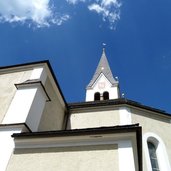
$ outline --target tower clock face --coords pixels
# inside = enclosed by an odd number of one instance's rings
[[[105,87],[105,82],[99,82],[98,85],[99,90],[100,89],[104,89]]]

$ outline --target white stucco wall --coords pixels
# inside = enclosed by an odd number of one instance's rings
[[[14,142],[12,137],[10,136],[14,133],[20,133],[22,130],[23,129],[22,126],[17,128],[18,127],[12,126],[14,127],[2,127],[1,125],[0,130],[0,171],[5,171],[11,155],[13,151],[14,146]]]
[[[166,148],[166,154],[170,164],[168,165],[171,165],[171,138],[170,134],[171,126],[170,119],[167,117],[163,115],[164,116],[159,116],[157,113],[131,108],[132,118],[132,123],[139,123],[142,128],[142,136],[144,140],[146,139],[147,140],[146,136],[149,135],[154,135],[158,137],[160,137],[159,138],[163,144],[164,148]],[[149,158],[147,155],[147,142],[145,141],[143,141],[143,148],[144,146],[143,153],[143,170],[145,171],[149,171],[149,169],[148,165],[149,161],[147,161],[147,156],[149,160]],[[165,162],[164,158],[163,157],[162,162]],[[160,170],[163,171],[168,171],[166,170]],[[171,167],[169,166],[168,166],[169,168]],[[160,156],[162,156],[161,154]]]
[[[0,70],[0,95],[1,93],[0,100],[0,106],[1,104],[0,113],[0,123],[7,124],[22,123],[26,123],[34,131],[41,130],[39,131],[48,130],[58,130],[62,129],[65,112],[65,104],[52,75],[48,67],[44,63],[37,64],[29,66],[23,66],[11,68],[7,68],[4,70]],[[33,82],[31,83],[22,85],[21,83],[28,80]],[[43,84],[37,83],[33,83],[39,81]],[[15,84],[19,84],[16,89]],[[48,98],[49,96],[51,101],[46,101],[50,99]]]
[[[14,152],[16,153],[11,156],[11,159],[8,165],[7,171],[31,171],[35,170],[44,171],[50,170],[51,171],[88,171],[86,170],[93,171],[109,171],[113,170],[115,171],[119,171],[118,167],[118,155],[117,146],[115,145],[99,145],[97,146],[93,146],[73,147],[57,148],[39,149],[17,150]]]
[[[127,141],[120,141],[118,142],[118,146],[119,162],[119,171],[138,171],[138,167],[137,167],[138,165],[134,163],[136,162],[138,162],[133,159],[138,157],[135,157],[136,154],[134,154],[133,149],[133,145],[131,141],[129,140],[125,140]]]
[[[33,68],[32,73],[29,80],[32,80],[33,82],[29,84],[20,84],[17,86],[17,90],[6,113],[2,123],[5,124],[25,123],[27,123],[27,124],[32,131],[37,131],[40,119],[47,99],[47,96],[43,88],[43,87],[44,86],[39,83],[34,83],[35,79],[42,83],[43,84],[47,78],[47,74],[44,66],[39,66],[41,67],[37,67]]]
[[[30,108],[34,99],[37,89],[38,88],[24,88],[26,89],[17,90],[17,92],[16,92],[12,102],[7,112],[3,121],[3,124],[22,123],[24,123],[25,122],[28,115],[28,113],[30,110]]]
[[[132,124],[132,121],[130,108],[125,106],[126,107],[119,107],[119,111],[120,121],[120,125],[128,125]]]
[[[15,71],[7,73],[1,72],[0,73],[0,106],[1,104],[0,111],[0,123],[2,123],[2,121],[8,109],[15,94],[16,90],[16,88],[14,84],[26,81],[30,76],[32,71],[31,69],[27,71],[18,72],[20,71]]]
[[[86,128],[100,127],[107,126],[114,126],[119,124],[120,122],[120,118],[118,109],[112,109],[114,110],[100,111],[89,111],[85,112],[71,113],[69,120],[69,124],[68,127],[70,124],[71,129]]]
[[[8,166],[7,171],[14,170],[18,171],[23,170],[30,171],[35,168],[42,171],[47,170],[54,171],[52,170],[66,171],[71,170],[84,171],[88,170],[93,171],[97,170],[104,171],[113,171],[138,171],[138,168],[136,134],[132,133],[119,133],[117,134],[108,134],[80,136],[63,137],[59,137],[29,138],[15,139],[15,150],[10,159]]]
[[[60,97],[55,91],[49,79],[50,78],[48,78],[45,83],[45,88],[50,98],[50,101],[46,102],[41,118],[39,125],[38,131],[43,131],[56,130],[60,130],[64,127],[63,126],[65,111],[65,107],[64,103],[61,103]]]

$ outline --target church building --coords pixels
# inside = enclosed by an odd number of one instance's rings
[[[86,97],[85,102],[73,103],[67,103],[64,97],[49,61],[43,61],[4,67],[0,67],[0,142],[0,171],[96,171],[171,171],[171,138],[170,134],[171,126],[171,115],[162,110],[156,109],[125,98],[121,96],[118,78],[113,76],[105,52],[104,48],[101,58],[95,72],[86,88]]]

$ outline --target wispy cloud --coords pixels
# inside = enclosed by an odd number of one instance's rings
[[[88,1],[82,0],[66,0],[67,2],[71,4],[76,5],[80,2],[84,2],[87,6],[89,10],[90,11],[94,12],[101,16],[102,16],[102,20],[105,22],[108,22],[111,29],[115,29],[116,23],[120,18],[120,8],[122,4],[121,4],[120,0],[86,0]]]
[[[93,11],[102,16],[103,21],[108,21],[111,29],[115,29],[116,20],[117,22],[120,18],[120,11],[121,3],[117,0],[99,0],[95,3],[93,3],[87,7],[91,11]]]
[[[26,23],[26,22],[33,23],[38,27],[48,26],[51,24],[55,24],[60,25],[65,21],[69,19],[69,15],[64,14],[62,15],[55,15],[50,5],[50,0],[1,0],[0,3],[0,22],[7,22],[11,23],[15,22]]]
[[[58,2],[51,0],[0,0],[0,22],[17,23],[26,23],[30,26],[31,25],[33,25],[37,27],[48,27],[51,25],[60,25],[70,19],[70,15],[66,13],[68,12],[63,13],[59,12],[60,6],[57,7]],[[100,17],[101,15],[103,22],[108,22],[111,29],[114,29],[117,21],[120,19],[120,9],[121,5],[120,0],[65,0],[65,5],[73,5],[75,6],[82,2],[87,8],[88,12],[92,12],[97,13]]]
[[[68,3],[76,5],[74,4],[77,4],[79,2],[85,2],[85,0],[66,0]]]

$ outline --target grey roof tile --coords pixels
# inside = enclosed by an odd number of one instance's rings
[[[92,86],[95,82],[101,73],[103,73],[110,82],[113,86],[114,85],[118,84],[118,81],[113,77],[108,61],[105,53],[105,49],[103,47],[103,50],[102,55],[97,68],[93,77],[89,84],[88,83],[87,89],[92,87]]]

